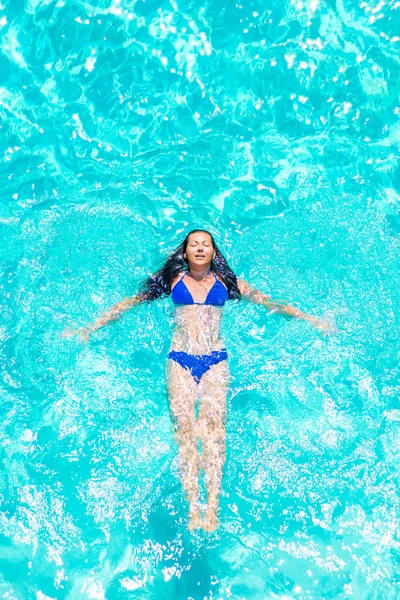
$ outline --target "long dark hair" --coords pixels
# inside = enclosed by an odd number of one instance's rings
[[[169,257],[163,266],[140,285],[138,294],[142,301],[150,301],[167,296],[171,293],[171,282],[177,274],[187,269],[188,263],[184,256],[189,240],[189,236],[194,233],[204,233],[210,236],[212,244],[216,254],[215,259],[212,261],[210,270],[220,276],[227,288],[229,298],[240,300],[241,296],[238,285],[236,276],[229,266],[225,258],[219,250],[211,233],[202,229],[194,229],[187,234],[184,240],[178,247]]]

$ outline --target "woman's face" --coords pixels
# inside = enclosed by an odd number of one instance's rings
[[[188,261],[190,269],[192,267],[202,268],[206,269],[210,267],[212,261],[215,257],[215,251],[213,247],[210,235],[202,232],[195,232],[197,233],[190,234],[184,257]]]

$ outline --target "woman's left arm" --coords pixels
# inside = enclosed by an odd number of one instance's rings
[[[278,301],[273,301],[270,296],[264,294],[243,280],[238,279],[238,287],[242,297],[250,302],[264,306],[272,313],[277,313],[289,318],[295,318],[307,321],[322,332],[326,333],[335,331],[334,327],[325,321],[308,314],[304,313],[298,309],[288,304]]]

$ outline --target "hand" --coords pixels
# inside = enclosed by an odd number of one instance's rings
[[[77,335],[85,344],[88,343],[90,335],[91,335],[91,329],[88,327],[82,327],[75,330],[73,330],[69,328],[65,329],[61,334],[61,337],[66,338],[70,338]]]
[[[324,335],[339,333],[339,331],[334,323],[326,321],[320,320],[318,318],[314,324],[315,327]]]

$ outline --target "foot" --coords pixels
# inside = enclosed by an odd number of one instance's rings
[[[213,508],[209,508],[207,511],[204,519],[202,525],[203,530],[207,532],[211,532],[215,531],[218,527],[220,523],[217,514],[217,510]]]
[[[188,529],[191,531],[197,529],[201,529],[202,525],[202,521],[200,512],[199,508],[194,510],[189,511],[189,518]]]

